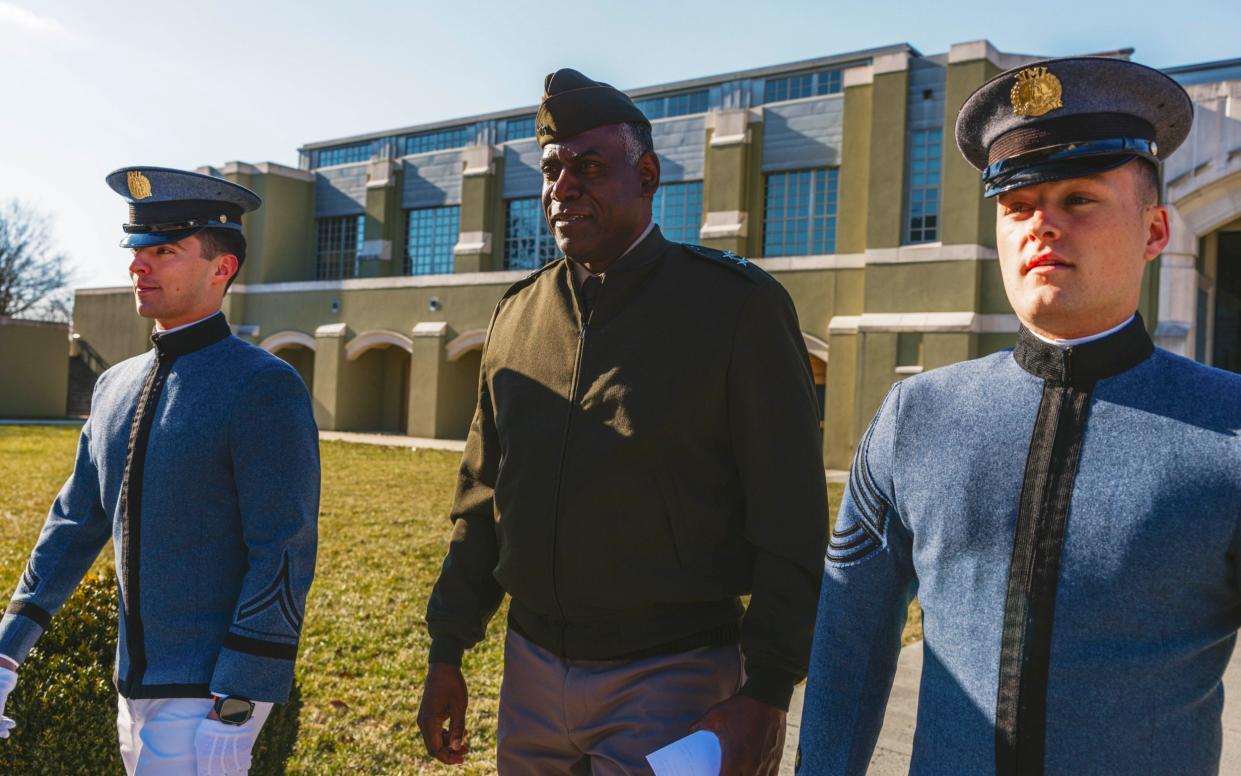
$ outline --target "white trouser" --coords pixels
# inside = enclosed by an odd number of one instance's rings
[[[197,776],[195,735],[199,725],[211,709],[212,700],[196,698],[146,699],[129,700],[118,695],[118,711],[117,724],[121,754],[127,774],[131,776]],[[272,708],[272,704],[256,704],[253,717],[246,723],[246,727],[253,726],[255,738]]]

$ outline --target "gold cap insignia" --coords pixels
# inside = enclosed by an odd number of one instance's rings
[[[1018,72],[1010,94],[1012,107],[1015,115],[1037,117],[1062,107],[1062,86],[1060,80],[1045,67],[1034,67],[1024,69]]]
[[[138,200],[142,200],[152,196],[152,190],[150,181],[142,172],[130,170],[127,174],[127,181],[129,191],[134,198]]]

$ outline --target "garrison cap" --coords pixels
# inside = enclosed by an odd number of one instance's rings
[[[1185,140],[1193,119],[1193,104],[1184,89],[1168,75],[1134,62],[1106,57],[1050,58],[1006,71],[986,82],[967,99],[958,115],[955,132],[958,148],[969,162],[981,171],[987,197],[1027,185],[1090,175],[1115,168],[1137,157],[1159,164]]]
[[[193,235],[205,228],[229,229],[241,232],[241,214],[256,210],[261,204],[260,197],[247,188],[216,177],[168,168],[143,166],[117,169],[106,177],[107,184],[129,203],[129,221],[122,227],[127,236],[120,242],[120,247],[139,248],[174,242]]]
[[[607,84],[593,81],[578,71],[564,67],[546,76],[542,101],[536,117],[536,133],[540,147],[556,141],[563,140],[594,128],[607,125],[634,122],[650,126],[649,120],[626,94]]]

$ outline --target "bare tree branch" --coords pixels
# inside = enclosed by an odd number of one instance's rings
[[[54,319],[67,319],[72,300],[68,292],[69,274],[66,255],[53,250],[49,234],[50,221],[47,216],[16,200],[0,203],[0,316],[31,317],[35,314]]]

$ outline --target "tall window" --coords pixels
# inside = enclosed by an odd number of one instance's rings
[[[934,241],[938,238],[938,224],[941,164],[942,131],[938,128],[911,131],[909,137],[907,217],[906,243]]]
[[[763,256],[821,255],[834,253],[837,215],[837,187],[838,171],[835,167],[768,174],[766,178],[766,190],[763,241]]]
[[[506,269],[537,269],[557,258],[557,248],[545,221],[540,198],[510,199],[507,204],[504,255]]]
[[[708,108],[708,89],[702,89],[694,91],[646,98],[635,101],[636,106],[651,120],[706,112]]]
[[[357,257],[361,250],[365,227],[365,215],[322,218],[317,220],[317,265],[316,278],[322,280],[335,280],[355,277],[357,270]]]
[[[653,201],[653,217],[665,237],[671,241],[698,244],[702,220],[702,207],[703,185],[701,181],[679,183],[662,184],[657,191]]]
[[[467,126],[423,132],[403,136],[398,139],[399,156],[462,147],[468,144],[472,128]]]
[[[454,206],[415,209],[408,211],[406,250],[404,272],[411,275],[444,274],[454,272],[454,258],[453,249],[458,239],[459,223],[459,206]]]
[[[369,160],[372,154],[371,142],[358,143],[321,149],[316,152],[314,167],[323,167],[341,164],[364,162]]]
[[[510,141],[525,138],[535,137],[535,115],[518,118],[510,118],[505,121],[504,141]]]
[[[825,70],[766,79],[764,90],[764,102],[773,102],[839,93],[842,88],[842,71],[838,69]]]

